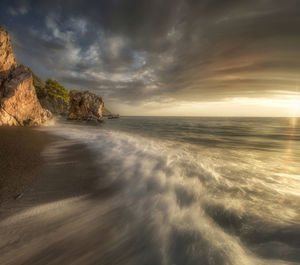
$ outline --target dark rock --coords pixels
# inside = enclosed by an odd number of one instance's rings
[[[101,121],[102,117],[102,110],[104,106],[104,103],[101,97],[94,94],[88,91],[83,91],[71,90],[70,93],[69,111],[68,118],[70,120],[78,120],[97,121]]]

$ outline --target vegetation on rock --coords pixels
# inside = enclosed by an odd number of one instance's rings
[[[34,74],[34,86],[35,86],[38,97],[39,98],[44,98],[49,96],[50,97],[54,99],[60,99],[67,103],[69,102],[69,91],[55,80],[49,79],[48,78],[45,84],[37,77]]]

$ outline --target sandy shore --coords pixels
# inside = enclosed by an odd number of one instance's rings
[[[24,135],[24,140],[31,135],[43,137],[45,141],[38,143],[32,141],[36,149],[27,149],[29,153],[36,150],[35,156],[36,170],[22,197],[15,199],[10,199],[2,203],[0,210],[0,264],[6,265],[33,264],[39,265],[52,264],[78,265],[85,264],[127,264],[124,260],[128,259],[129,251],[127,246],[131,246],[124,238],[123,233],[124,209],[120,207],[117,198],[113,196],[115,189],[109,186],[101,187],[101,179],[105,173],[97,163],[99,156],[95,157],[94,153],[81,143],[66,139],[50,136],[42,132],[26,131]],[[16,142],[6,142],[7,148],[12,148]],[[19,178],[27,178],[20,169]],[[20,160],[15,160],[17,166]],[[29,169],[32,162],[27,166]],[[42,154],[38,153],[43,149]]]
[[[2,128],[0,134],[2,139],[1,144],[1,184],[0,195],[2,199],[2,203],[0,209],[0,217],[14,214],[18,211],[29,206],[31,207],[45,203],[88,194],[93,194],[93,190],[95,186],[95,181],[100,178],[101,173],[96,168],[92,152],[83,144],[59,137],[54,136],[38,130],[18,128]]]
[[[28,128],[2,127],[0,130],[0,204],[8,200],[22,196],[23,192],[27,189],[41,172],[42,167],[44,163],[44,159],[41,155],[42,150],[53,140],[53,137],[45,133]]]

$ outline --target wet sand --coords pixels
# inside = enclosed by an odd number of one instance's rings
[[[59,137],[54,136],[38,130],[18,128],[7,128],[4,134],[2,131],[4,149],[2,149],[1,154],[4,158],[1,163],[1,196],[6,200],[2,200],[2,204],[0,208],[0,218],[11,215],[24,208],[31,207],[45,203],[52,202],[83,195],[92,195],[95,185],[96,180],[100,178],[100,173],[95,164],[92,152],[83,144]],[[21,140],[21,144],[16,144],[16,138]]]
[[[43,151],[41,156],[44,161],[37,176],[21,198],[11,199],[3,203],[0,208],[0,265],[38,264],[42,265],[49,264],[132,264],[129,257],[132,253],[131,245],[124,238],[124,242],[117,242],[123,231],[123,225],[124,211],[116,201],[114,196],[116,189],[109,186],[101,186],[101,178],[105,172],[97,163],[97,156],[83,144],[66,139],[50,136],[51,140]]]
[[[0,204],[11,199],[21,197],[23,192],[32,184],[36,177],[40,175],[44,160],[41,153],[47,144],[51,143],[53,137],[43,132],[42,132],[28,128],[6,127],[2,127],[0,130]]]

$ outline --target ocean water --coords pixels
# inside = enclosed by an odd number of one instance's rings
[[[111,191],[104,199],[100,196],[72,198],[60,204],[59,210],[66,209],[74,211],[73,216],[76,220],[76,225],[64,222],[62,233],[79,233],[83,239],[78,241],[84,254],[69,264],[196,265],[223,265],[300,264],[300,118],[217,118],[161,117],[124,117],[114,120],[108,120],[97,126],[59,121],[56,125],[47,127],[47,131],[84,143],[94,152],[97,165],[102,172],[98,182],[99,194],[104,187]],[[103,238],[103,231],[111,231],[105,237],[105,244],[98,244],[96,238]]]

